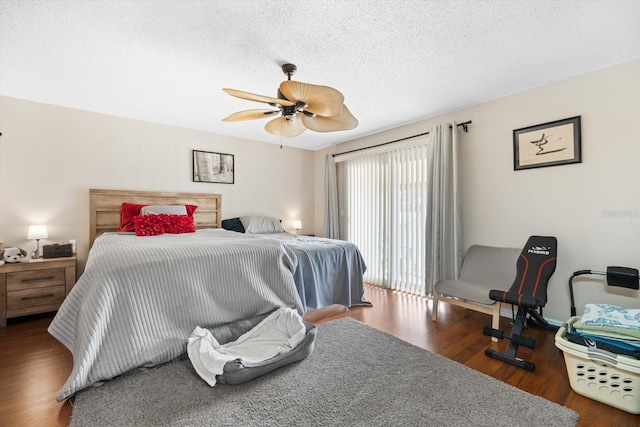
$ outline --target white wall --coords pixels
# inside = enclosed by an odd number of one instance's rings
[[[38,223],[47,224],[50,238],[40,243],[62,242],[74,238],[78,240],[79,258],[84,262],[88,249],[89,217],[89,188],[103,188],[160,191],[204,192],[222,194],[223,219],[252,213],[280,217],[286,230],[292,231],[292,220],[301,218],[304,232],[311,232],[313,225],[313,179],[314,153],[310,151],[196,131],[5,97],[0,98],[0,237],[5,246],[19,246],[30,252],[35,243],[26,239],[28,225]],[[191,149],[235,154],[235,184],[192,183]]]
[[[389,141],[427,131],[433,125],[455,120],[459,122],[472,120],[468,134],[461,132],[460,154],[464,241],[465,247],[475,244],[522,247],[530,235],[553,235],[558,238],[559,252],[557,269],[548,287],[549,295],[545,316],[562,321],[569,317],[569,301],[568,280],[572,272],[583,269],[604,270],[609,264],[640,268],[640,61],[634,61],[562,81],[346,143],[335,148],[316,152],[316,232],[322,230],[323,200],[318,193],[322,191],[324,155],[328,152],[336,153]],[[518,171],[513,170],[512,130],[579,115],[582,121],[582,163]],[[602,276],[582,276],[574,281],[578,313],[587,302],[608,302],[630,307],[640,307],[640,293],[606,286]]]

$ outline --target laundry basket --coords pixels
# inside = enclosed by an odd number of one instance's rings
[[[640,414],[640,360],[612,353],[604,350],[588,347],[573,343],[565,339],[565,334],[569,325],[579,320],[579,316],[571,318],[559,328],[555,336],[555,345],[563,352],[571,387],[576,393],[633,414]]]

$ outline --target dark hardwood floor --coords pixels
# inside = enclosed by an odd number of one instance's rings
[[[576,394],[570,387],[562,352],[554,346],[554,332],[531,327],[525,334],[537,340],[536,350],[520,347],[518,356],[536,363],[536,370],[532,373],[485,356],[483,351],[487,346],[504,351],[507,342],[492,343],[481,331],[484,325],[490,325],[490,316],[442,303],[438,323],[431,322],[430,303],[424,299],[366,285],[365,297],[373,303],[375,307],[358,307],[349,309],[339,306],[309,312],[304,318],[310,322],[319,323],[348,316],[423,348],[442,355],[526,391],[571,408],[580,414],[578,426],[596,426],[631,427],[640,425],[640,416],[631,414]],[[56,402],[55,395],[71,371],[72,359],[66,348],[46,332],[53,314],[9,320],[8,328],[0,328],[0,426],[67,426],[72,409],[72,401]],[[502,319],[502,328],[509,331],[509,319]]]

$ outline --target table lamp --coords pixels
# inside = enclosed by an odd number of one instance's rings
[[[45,225],[29,225],[27,239],[36,240],[36,247],[32,254],[31,259],[35,259],[39,258],[39,240],[48,238],[48,234],[47,229]]]
[[[293,227],[296,231],[296,233],[297,235],[299,231],[302,227],[302,225],[301,220],[294,220],[293,223]]]

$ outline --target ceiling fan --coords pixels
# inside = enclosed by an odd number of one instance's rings
[[[294,137],[300,135],[307,129],[318,132],[329,132],[353,129],[358,125],[358,121],[344,104],[344,96],[336,89],[326,86],[309,84],[291,80],[291,76],[296,72],[297,68],[294,64],[284,64],[281,69],[288,78],[280,84],[277,98],[265,96],[228,88],[222,88],[225,92],[235,97],[268,104],[275,109],[257,109],[240,111],[232,114],[221,120],[228,122],[258,119],[276,115],[281,115],[265,124],[265,130],[270,133],[287,137]]]

